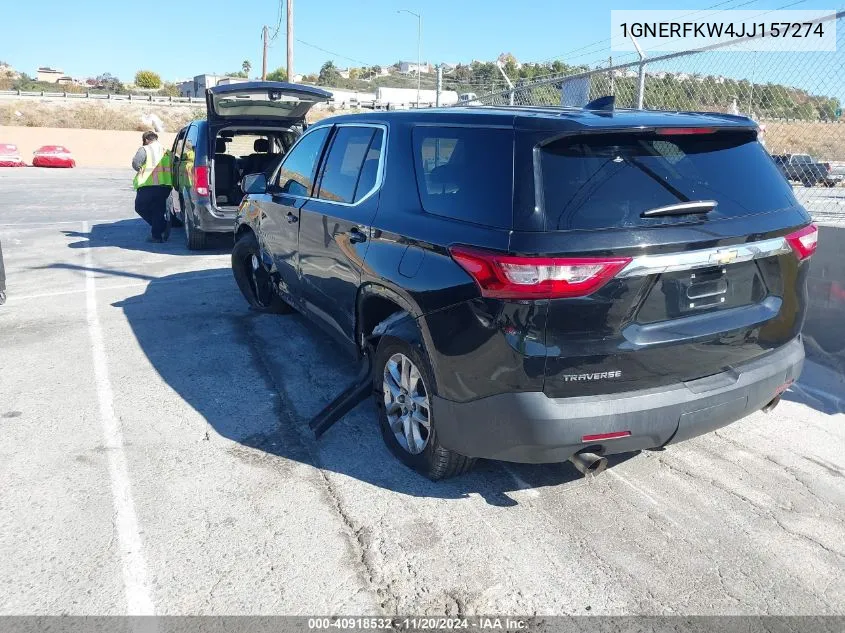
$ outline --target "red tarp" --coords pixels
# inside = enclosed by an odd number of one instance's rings
[[[0,167],[22,167],[26,166],[19,153],[17,146],[13,144],[0,143]]]
[[[53,167],[68,168],[75,167],[76,163],[71,154],[65,147],[56,145],[49,145],[40,148],[34,152],[34,157],[32,162],[33,166],[40,167]]]

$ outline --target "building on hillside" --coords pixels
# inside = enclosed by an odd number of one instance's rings
[[[418,64],[414,62],[403,62],[399,61],[399,73],[404,74],[410,74],[425,73],[427,74],[432,72],[432,66],[427,62]]]
[[[36,75],[36,80],[40,82],[49,83],[58,83],[59,80],[67,77],[63,70],[49,67],[38,67]]]
[[[221,85],[244,83],[250,80],[246,78],[232,77],[218,75],[204,74],[196,76],[191,80],[180,82],[178,86],[180,97],[186,97],[201,98],[205,96],[206,89]]]

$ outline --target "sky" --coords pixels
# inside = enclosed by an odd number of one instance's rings
[[[557,58],[573,63],[591,63],[607,57],[611,9],[626,8],[699,10],[717,5],[716,10],[735,8],[769,10],[793,4],[796,0],[643,0],[639,1],[497,0],[294,0],[295,58],[295,73],[315,73],[326,59],[333,59],[338,66],[388,65],[399,60],[417,59],[417,18],[397,11],[404,8],[422,15],[422,58],[433,63],[495,59],[501,52],[510,52],[520,61],[541,61]],[[251,61],[254,75],[261,72],[261,27],[266,24],[276,31],[279,0],[139,0],[130,3],[111,0],[0,0],[3,36],[0,40],[0,59],[33,76],[38,66],[54,66],[75,77],[95,76],[107,72],[129,82],[139,68],[155,70],[166,80],[186,79],[202,73],[223,73],[239,70],[244,59]],[[269,52],[268,69],[286,65],[284,22]],[[841,9],[843,0],[799,0],[795,9]]]

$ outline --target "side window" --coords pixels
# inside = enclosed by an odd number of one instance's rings
[[[351,203],[364,197],[375,187],[383,133],[381,129],[369,127],[351,126],[341,126],[337,130],[327,157],[320,182],[319,198],[328,201]]]
[[[282,163],[276,183],[282,193],[300,196],[309,196],[311,192],[314,178],[321,151],[329,131],[330,127],[322,127],[304,136],[286,157]]]
[[[457,127],[436,127],[420,126],[413,129],[413,148],[418,189],[423,208],[426,212],[468,222],[507,229],[512,228],[513,192],[513,131],[504,129]]]
[[[188,125],[180,131],[175,140],[172,150],[172,156],[181,156],[185,138],[188,127]]]

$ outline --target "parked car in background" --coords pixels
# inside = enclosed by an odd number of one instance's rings
[[[804,355],[800,332],[805,313],[807,260],[815,250],[817,230],[759,142],[754,122],[730,115],[624,111],[600,114],[571,109],[513,107],[370,113],[325,119],[309,128],[275,169],[243,178],[246,195],[238,213],[232,267],[239,288],[253,308],[283,312],[295,309],[311,317],[356,355],[373,348],[373,388],[384,442],[403,462],[435,480],[464,472],[478,457],[533,463],[576,460],[596,466],[609,454],[657,448],[706,433],[773,404],[801,371]]]
[[[23,161],[16,144],[0,143],[0,167],[23,167],[27,164]]]
[[[62,168],[73,168],[77,165],[72,154],[66,147],[57,145],[49,145],[41,147],[34,152],[32,163],[33,167]]]
[[[784,154],[780,155],[773,155],[776,164],[781,172],[788,180],[801,182],[804,186],[814,186],[818,185],[833,186],[837,183],[837,178],[830,173],[829,164],[817,162],[809,154]]]
[[[178,132],[172,147],[172,177],[180,208],[174,211],[175,222],[184,224],[187,247],[192,250],[206,248],[209,233],[230,233],[242,195],[239,183],[244,174],[259,172],[276,165],[305,128],[305,116],[313,105],[329,99],[331,94],[319,88],[278,82],[245,82],[217,86],[206,91],[207,117],[190,123]]]
[[[833,184],[831,186],[842,184],[845,180],[845,162],[841,161],[826,161],[822,163],[828,169],[828,182]]]

